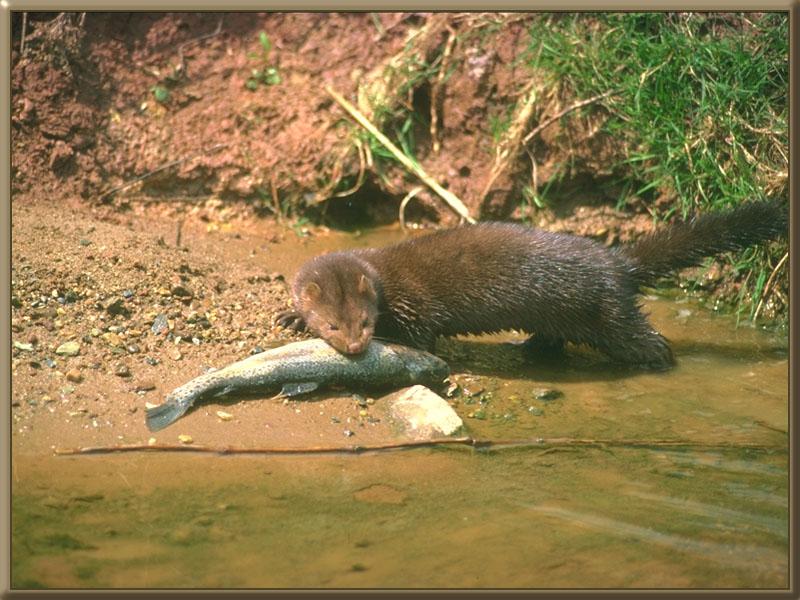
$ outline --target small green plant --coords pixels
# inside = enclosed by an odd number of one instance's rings
[[[309,234],[306,226],[310,223],[310,219],[306,217],[299,217],[296,222],[292,224],[292,228],[298,237],[307,237]]]
[[[508,130],[511,124],[513,106],[509,106],[499,114],[489,114],[488,120],[490,133],[495,144],[499,143],[503,136]]]
[[[269,55],[272,47],[270,39],[264,31],[259,32],[259,42],[262,49],[262,53],[252,53],[248,55],[249,58],[261,60],[262,64],[261,68],[252,68],[250,77],[245,81],[245,87],[252,91],[256,91],[261,84],[268,85],[276,85],[280,84],[282,80],[277,68],[269,64]]]
[[[167,103],[170,97],[170,92],[166,87],[159,85],[153,85],[150,89],[155,99],[158,103],[163,104]]]

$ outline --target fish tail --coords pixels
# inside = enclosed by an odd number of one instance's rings
[[[146,424],[149,430],[153,432],[161,430],[171,424],[183,415],[189,409],[190,403],[181,403],[173,401],[168,401],[160,405],[146,410]]]

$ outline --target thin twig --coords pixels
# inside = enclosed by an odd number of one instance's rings
[[[530,140],[544,129],[570,112],[598,101],[602,99],[615,94],[619,92],[619,90],[610,90],[603,93],[581,101],[574,103],[537,126],[522,139],[522,144],[527,144]]]
[[[26,37],[27,19],[27,12],[23,12],[22,17],[22,25],[20,45],[20,55],[22,56],[24,53]]]
[[[278,223],[282,224],[283,220],[283,216],[280,203],[276,180],[276,176],[274,172],[273,172],[270,179],[271,191],[272,198],[273,202],[273,209],[275,213]]]
[[[531,179],[532,199],[536,200],[538,197],[538,168],[534,153],[531,149],[526,146],[525,145],[525,149],[530,159],[531,163]]]
[[[457,196],[442,187],[423,170],[420,166],[410,159],[399,149],[381,132],[355,107],[329,86],[325,86],[326,91],[361,125],[368,131],[397,158],[397,160],[429,186],[458,214],[469,223],[475,223],[475,219],[471,217],[467,208]]]
[[[407,204],[413,198],[420,192],[424,189],[422,186],[418,186],[407,193],[401,202],[399,208],[399,220],[401,229],[405,230],[406,229],[404,212]]]
[[[175,247],[179,249],[181,246],[182,229],[185,219],[182,218],[177,222],[176,237]]]
[[[343,454],[371,452],[449,445],[459,445],[477,448],[531,447],[545,449],[562,447],[641,448],[685,448],[709,450],[744,449],[767,451],[787,451],[787,445],[772,445],[744,442],[719,442],[715,443],[685,440],[658,439],[654,440],[638,439],[597,439],[559,438],[523,440],[480,440],[469,437],[461,437],[387,443],[368,446],[325,446],[298,448],[209,446],[182,444],[132,444],[112,446],[94,446],[66,449],[54,449],[54,455],[75,455],[98,454],[143,451],[162,451],[195,452],[219,454],[322,454],[339,453]]]
[[[456,38],[456,32],[448,26],[449,35],[445,47],[436,80],[431,89],[431,102],[430,115],[431,119],[430,130],[431,137],[433,144],[432,148],[434,153],[439,153],[441,145],[438,136],[438,102],[439,92],[442,86]]]
[[[773,426],[761,420],[755,420],[754,422],[758,425],[770,430],[786,435],[787,431],[783,429]]]
[[[360,188],[363,183],[366,170],[366,161],[363,143],[362,144],[361,140],[356,138],[355,143],[358,152],[359,162],[359,173],[355,184],[349,189],[334,194],[333,197],[344,197],[353,194]]]
[[[169,162],[151,171],[133,179],[102,194],[99,198],[102,203],[105,199],[119,192],[160,172],[198,157],[231,145],[227,143],[223,144],[218,144],[187,157]]]
[[[225,16],[221,16],[216,28],[213,32],[196,37],[181,44],[178,49],[179,57],[179,66],[181,73],[186,74],[186,69],[185,60],[183,52],[184,48],[187,46],[220,34],[223,22]]]
[[[770,287],[777,273],[786,261],[789,255],[787,251],[773,270],[765,285],[752,319],[754,324],[759,314]]]
[[[520,146],[519,140],[523,129],[529,121],[537,98],[539,90],[535,80],[531,79],[523,91],[524,100],[516,106],[516,113],[507,131],[496,147],[496,157],[489,176],[479,197],[484,200],[498,178],[506,169],[516,156]]]

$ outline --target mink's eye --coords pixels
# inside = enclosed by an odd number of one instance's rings
[[[332,331],[338,331],[339,329],[339,327],[332,323],[328,323],[329,329]]]
[[[368,327],[369,323],[369,319],[365,317],[362,321],[362,327],[364,328]]]

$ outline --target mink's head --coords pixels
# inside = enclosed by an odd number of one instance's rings
[[[302,267],[295,280],[293,291],[295,306],[303,317],[308,329],[340,352],[347,354],[360,354],[366,349],[373,335],[378,314],[379,280],[373,266],[349,252],[326,254],[313,259]]]

